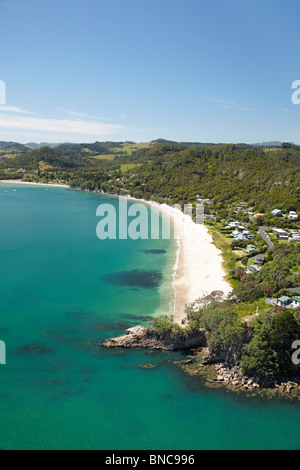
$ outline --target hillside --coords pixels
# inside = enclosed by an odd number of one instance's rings
[[[134,173],[137,175],[124,182],[128,190],[138,197],[168,199],[172,202],[183,200],[194,202],[197,198],[197,194],[204,198],[210,198],[219,209],[226,208],[229,203],[244,201],[255,207],[259,212],[263,212],[275,205],[285,210],[300,209],[300,179],[299,175],[300,151],[298,147],[275,150],[228,145],[200,147],[195,146],[188,148],[181,144],[172,145],[158,144],[154,148],[135,152],[130,159],[131,164],[135,164]]]
[[[300,157],[300,147],[292,144],[284,144],[280,147],[255,147],[244,144],[216,145],[195,145],[171,142],[167,143],[160,138],[158,142],[141,144],[109,142],[97,142],[93,144],[64,144],[54,148],[48,147],[26,150],[21,146],[22,154],[0,157],[1,178],[20,177],[12,172],[8,172],[8,168],[23,169],[27,171],[38,171],[38,178],[48,179],[50,172],[52,177],[67,180],[73,185],[89,189],[131,194],[136,197],[140,197],[173,203],[180,201],[195,202],[198,197],[211,199],[213,211],[226,210],[229,205],[243,201],[260,213],[275,207],[284,210],[300,210],[300,179],[299,175]]]

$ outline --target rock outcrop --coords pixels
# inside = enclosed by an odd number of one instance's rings
[[[167,334],[160,334],[152,328],[147,328],[140,326],[134,327],[126,330],[124,335],[114,338],[109,338],[101,344],[101,347],[108,348],[117,348],[140,349],[167,350],[172,351],[197,348],[205,346],[206,342],[204,330],[200,330],[189,335],[176,337],[172,338],[172,336]]]

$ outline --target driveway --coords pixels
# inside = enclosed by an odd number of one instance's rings
[[[275,247],[275,246],[269,237],[265,232],[266,229],[267,231],[267,227],[260,227],[259,226],[258,231],[263,239],[268,245],[269,249],[274,249]]]

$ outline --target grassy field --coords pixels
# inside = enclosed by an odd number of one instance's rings
[[[135,144],[125,143],[121,145],[121,150],[129,155],[133,155],[131,154],[136,150],[142,149],[144,148],[148,148],[154,145],[155,144],[147,143],[139,143]],[[115,149],[115,152],[119,151],[117,150],[119,149]]]
[[[252,302],[245,302],[238,304],[235,305],[235,310],[241,318],[248,316],[255,315],[257,311],[259,313],[269,308],[270,307],[266,304],[265,299],[259,299],[259,300]]]
[[[0,154],[1,158],[12,158],[16,157],[16,154],[9,153],[5,153],[5,150],[0,150]]]
[[[121,166],[121,170],[123,174],[129,171],[134,169],[135,168],[140,166],[140,164],[122,164]]]
[[[93,156],[93,158],[95,158],[101,160],[112,160],[117,156],[131,156],[134,151],[145,148],[149,148],[155,144],[147,143],[123,143],[118,147],[111,149],[111,154]],[[83,150],[87,155],[92,152],[87,149],[83,149]]]
[[[46,162],[40,161],[39,164],[39,170],[42,171],[49,170],[53,168],[54,167],[50,165],[45,163]]]
[[[92,157],[96,159],[99,160],[105,160],[112,161],[115,157],[116,156],[112,154],[110,155],[97,155]]]

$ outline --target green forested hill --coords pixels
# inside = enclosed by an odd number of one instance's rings
[[[269,148],[253,147],[244,144],[230,145],[195,145],[161,141],[155,143],[131,146],[130,152],[123,152],[129,146],[124,143],[98,143],[93,144],[69,145],[55,148],[47,147],[28,151],[19,155],[0,159],[1,178],[8,177],[5,171],[8,167],[21,168],[28,170],[39,170],[39,178],[47,179],[50,171],[54,179],[58,171],[60,177],[81,188],[111,191],[118,193],[126,192],[136,197],[141,197],[174,203],[183,200],[194,203],[198,196],[212,199],[214,210],[223,210],[233,203],[243,201],[254,207],[260,213],[275,207],[284,210],[300,210],[300,146],[285,144],[278,148]],[[100,158],[92,153],[100,151],[104,153]],[[105,152],[109,158],[105,159]]]
[[[276,205],[287,210],[291,207],[300,208],[300,178],[299,174],[300,158],[300,149],[278,149],[274,150],[245,147],[230,145],[186,148],[181,145],[158,145],[150,150],[139,151],[132,155],[131,162],[142,164],[133,171],[137,174],[131,183],[135,188],[135,192],[144,197],[169,198],[173,201],[186,200],[190,202],[195,201],[197,195],[206,198],[210,198],[221,207],[233,202],[244,201],[256,207],[261,212]]]

